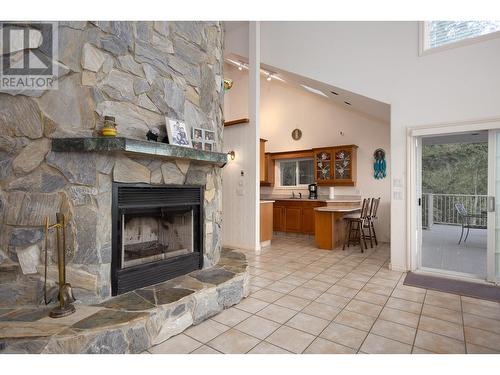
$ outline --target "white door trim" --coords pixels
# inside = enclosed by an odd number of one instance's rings
[[[487,218],[488,225],[487,260],[487,281],[492,282],[497,281],[495,275],[495,269],[496,225],[497,227],[496,218],[496,201],[495,203],[495,211],[491,212],[488,209]],[[496,156],[499,151],[496,146],[496,137],[499,131],[492,129],[488,134],[488,197],[493,196],[495,200],[500,199],[500,197],[496,197]]]
[[[417,165],[416,162],[416,138],[422,136],[441,135],[455,133],[484,130],[500,130],[500,118],[489,118],[452,123],[448,123],[421,125],[407,128],[407,198],[407,210],[406,214],[407,218],[407,261],[408,269],[412,271],[417,270],[419,266],[418,261],[417,222],[417,211],[416,180]],[[488,243],[488,250],[490,250],[490,246],[495,246]],[[487,258],[489,264],[491,259]],[[489,239],[493,237],[489,234]],[[489,187],[487,192],[490,193]],[[487,219],[490,220],[490,215]]]

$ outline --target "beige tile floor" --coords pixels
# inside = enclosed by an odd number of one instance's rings
[[[391,353],[500,353],[500,304],[451,294],[404,286],[404,273],[388,270],[390,251],[388,245],[381,245],[362,254],[358,248],[329,251],[316,249],[311,238],[299,237],[279,237],[273,240],[273,245],[260,253],[246,252],[251,273],[251,295],[237,305],[198,325],[149,349],[150,353]]]

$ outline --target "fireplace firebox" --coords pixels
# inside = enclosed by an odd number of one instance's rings
[[[204,188],[200,186],[157,185],[113,183],[112,202],[112,260],[111,267],[112,295],[118,295],[139,288],[158,283],[190,272],[203,267],[203,206]]]

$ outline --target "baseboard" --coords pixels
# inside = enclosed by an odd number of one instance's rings
[[[222,247],[225,248],[238,249],[255,251],[259,251],[260,249],[260,244],[258,248],[254,247],[242,246],[243,245],[229,244],[223,244]]]
[[[269,241],[262,241],[260,244],[261,249],[267,247],[271,246],[271,240],[267,240]]]
[[[389,269],[394,271],[401,272],[405,272],[410,271],[404,267],[394,266],[393,267],[392,263],[389,263]]]

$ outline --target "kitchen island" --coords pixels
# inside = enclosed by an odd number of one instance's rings
[[[344,219],[345,215],[354,214],[360,211],[359,203],[358,206],[344,205],[319,207],[314,209],[315,213],[315,243],[318,248],[323,249],[332,250],[342,245],[345,235],[345,224]]]

